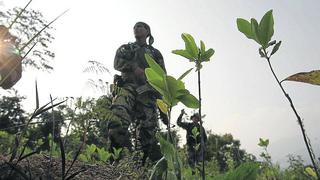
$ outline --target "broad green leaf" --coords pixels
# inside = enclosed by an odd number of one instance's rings
[[[188,59],[192,61],[194,61],[194,57],[193,59],[192,55],[189,54],[188,51],[184,50],[173,50],[172,53],[175,54],[179,55]]]
[[[271,54],[272,55],[277,52],[281,44],[281,41],[280,41],[277,43],[276,44],[273,48]]]
[[[103,148],[99,149],[101,148],[97,148],[98,156],[101,161],[105,162],[111,157],[111,153],[110,153]]]
[[[301,72],[290,76],[283,80],[286,81],[295,81],[300,82],[307,83],[315,85],[320,85],[320,70],[313,70],[315,71],[305,72]]]
[[[176,95],[176,98],[179,98],[181,96],[190,94],[190,92],[186,89],[181,89],[180,91],[179,89]]]
[[[186,49],[193,58],[196,59],[198,58],[199,50],[195,42],[193,37],[189,34],[185,33],[182,34],[182,39],[184,40],[186,45]]]
[[[170,90],[167,80],[167,76],[166,75],[163,79],[163,82],[165,90],[165,94],[163,95],[163,99],[166,103],[167,105],[171,107],[175,105],[172,104],[176,104],[172,101],[174,101],[174,98],[173,98],[171,93]]]
[[[254,39],[254,37],[252,31],[250,22],[246,20],[241,18],[237,18],[237,26],[239,31],[243,33],[246,37],[250,39]]]
[[[160,77],[162,77],[166,74],[159,64],[157,63],[156,62],[149,54],[145,54],[145,59],[146,59],[148,64],[150,68],[154,70],[157,74],[159,74]]]
[[[155,80],[160,80],[160,82],[163,78],[163,76],[162,76],[155,71],[154,69],[150,68],[146,68],[145,70],[145,74],[149,82],[150,81]]]
[[[159,108],[163,113],[168,114],[168,106],[163,100],[159,99],[156,100],[156,101]]]
[[[168,93],[170,93],[166,90],[164,82],[162,80],[154,79],[149,80],[148,78],[148,80],[149,84],[162,95],[164,96],[168,96]]]
[[[316,179],[317,177],[317,175],[313,168],[309,167],[308,166],[305,170],[306,173]]]
[[[92,145],[87,145],[87,151],[88,155],[92,155],[96,150],[96,145],[94,144],[90,144]]]
[[[173,169],[174,168],[173,161],[174,163],[175,150],[174,146],[170,142],[166,140],[162,137],[160,136],[162,135],[158,134],[156,136],[157,138],[160,143],[160,147],[161,151],[168,163],[168,167],[169,169]]]
[[[192,71],[193,68],[190,68],[190,69],[183,73],[178,79],[179,80],[181,80]]]
[[[274,33],[274,22],[273,17],[272,10],[270,10],[263,16],[259,24],[258,29],[258,36],[262,46],[265,48],[267,48],[268,44],[272,37]]]
[[[166,81],[168,89],[168,93],[170,94],[171,100],[171,105],[173,106],[177,104],[178,103],[178,99],[176,99],[178,91],[182,89],[185,89],[184,83],[182,81],[178,80],[177,81],[174,77],[170,76],[166,76]]]
[[[203,41],[201,39],[200,41],[200,45],[201,49],[200,50],[201,54],[205,53],[205,45]]]
[[[191,94],[186,94],[188,95],[183,95],[178,97],[178,100],[186,106],[190,108],[196,109],[199,108],[199,102],[197,98],[196,98]]]
[[[253,37],[253,38],[257,43],[261,45],[258,34],[258,25],[259,27],[257,20],[253,18],[251,18],[251,29]]]
[[[185,89],[184,83],[180,80],[176,80],[174,77],[170,76],[166,76],[166,80],[168,84],[169,90],[169,92],[173,95],[171,96],[176,97],[177,92],[180,90]]]
[[[209,49],[206,51],[205,52],[201,57],[201,61],[209,61],[211,57],[212,57],[215,52],[211,47],[210,49]]]

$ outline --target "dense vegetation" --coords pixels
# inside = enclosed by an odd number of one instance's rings
[[[17,157],[11,162],[16,165],[14,170],[8,171],[5,161],[10,162],[9,159],[12,155],[17,139],[24,129],[31,114],[27,112],[23,109],[21,104],[24,98],[20,96],[16,92],[9,96],[3,96],[0,100],[1,113],[0,114],[1,122],[11,122],[1,124],[0,129],[1,178],[3,179],[11,173],[11,177],[24,177],[17,171],[19,170],[25,173],[27,177],[50,177],[61,178],[63,157],[65,159],[65,180],[73,173],[78,174],[74,178],[80,178],[88,177],[90,171],[94,177],[109,178],[116,178],[121,176],[129,179],[134,178],[138,179],[150,176],[153,164],[149,162],[146,167],[137,166],[141,161],[141,154],[138,150],[132,153],[126,150],[119,149],[114,155],[107,150],[109,146],[106,131],[106,123],[103,119],[103,113],[110,102],[109,96],[104,96],[98,99],[87,99],[83,100],[82,98],[70,99],[55,107],[46,111],[39,115],[30,122],[23,136],[20,140],[20,145],[16,151]],[[260,161],[255,157],[240,147],[241,143],[230,134],[219,135],[208,131],[208,140],[206,146],[206,158],[205,162],[206,174],[206,179],[311,179],[316,177],[314,172],[309,165],[305,164],[301,157],[292,155],[288,156],[289,167],[281,170],[279,164],[274,164],[267,150],[269,141],[260,139],[259,145],[261,148]],[[180,146],[170,149],[170,143],[166,142],[165,138],[167,133],[163,130],[160,136],[162,144],[167,144],[168,148],[162,148],[164,154],[169,152],[177,155],[181,161],[181,171],[183,179],[194,179],[196,175],[200,179],[199,172],[192,176],[191,169],[187,166],[186,146]],[[180,138],[176,133],[178,129],[172,129],[173,136],[178,143]],[[76,156],[77,161],[67,175],[66,173],[72,162]],[[39,163],[40,159],[48,163],[53,165],[49,166]],[[49,167],[54,173],[50,173],[44,169]],[[61,154],[61,145],[63,146],[64,155]],[[39,168],[44,170],[41,175]],[[18,162],[19,156],[23,159]],[[134,133],[134,127],[130,131]],[[107,171],[109,176],[105,175]],[[135,140],[133,137],[133,145]],[[25,163],[27,159],[29,163]],[[30,167],[30,174],[28,170]]]

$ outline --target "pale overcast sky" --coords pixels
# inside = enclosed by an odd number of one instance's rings
[[[208,47],[212,47],[216,52],[211,61],[205,64],[202,73],[203,113],[207,115],[205,119],[205,128],[219,134],[230,133],[242,142],[242,147],[248,151],[257,154],[261,151],[257,145],[259,137],[270,138],[270,150],[275,160],[284,162],[286,154],[305,154],[303,140],[295,117],[287,101],[272,76],[266,62],[258,56],[258,45],[251,40],[246,39],[244,35],[237,31],[236,18],[240,17],[248,19],[252,17],[259,19],[270,9],[274,9],[275,29],[274,39],[283,41],[281,48],[272,59],[273,66],[280,79],[284,78],[294,73],[319,69],[320,61],[320,40],[319,36],[320,28],[320,2],[316,0],[299,1],[295,0],[262,0],[258,1],[238,0],[131,0],[93,0],[89,1],[75,0],[34,0],[29,8],[40,10],[48,20],[52,19],[61,12],[70,8],[70,11],[66,14],[53,25],[56,29],[54,35],[56,39],[51,46],[57,56],[52,63],[55,69],[51,74],[27,70],[15,88],[22,94],[26,95],[31,108],[34,101],[34,79],[38,80],[39,87],[42,103],[48,102],[50,94],[61,97],[66,96],[79,96],[83,95],[96,96],[84,88],[87,77],[82,71],[88,60],[96,60],[102,62],[114,73],[113,66],[113,59],[117,48],[122,44],[134,41],[133,26],[137,21],[143,21],[149,24],[155,40],[154,47],[160,50],[164,57],[167,70],[169,74],[177,77],[193,65],[186,60],[171,53],[172,50],[183,48],[184,44],[180,35],[184,32],[192,34],[197,42],[202,39]],[[292,82],[285,82],[284,86],[294,101],[299,113],[303,117],[307,131],[318,153],[320,148],[319,130],[320,124],[320,87]],[[190,89],[193,94],[197,95],[196,73],[192,73],[185,79],[186,87]],[[28,0],[3,0],[1,7],[24,6]],[[182,106],[174,108],[174,119],[176,118]],[[105,78],[111,81],[111,76]]]

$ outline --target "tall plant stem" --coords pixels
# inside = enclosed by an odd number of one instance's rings
[[[315,158],[310,141],[307,136],[306,131],[305,131],[303,122],[296,109],[291,98],[287,92],[286,92],[278,78],[275,73],[271,64],[270,60],[270,56],[268,56],[266,51],[264,48],[263,50],[266,56],[265,57],[268,63],[270,69],[273,75],[282,91],[285,96],[286,97],[290,104],[291,108],[296,116],[299,125],[301,130],[306,147],[311,160],[315,171],[317,175],[318,180],[320,180],[320,176],[317,165],[316,166]]]
[[[201,171],[202,176],[202,180],[205,180],[205,174],[204,157],[204,139],[203,135],[204,135],[202,124],[201,106],[201,100],[202,102],[201,95],[201,79],[200,64],[200,60],[196,63],[199,63],[198,66],[199,67],[198,72],[198,87],[199,103],[199,112],[200,126],[200,130],[201,144],[201,148],[202,164],[202,173]]]
[[[170,107],[168,111],[168,123],[167,128],[168,132],[167,137],[167,141],[168,141],[174,144],[173,141],[173,139],[171,133],[171,126],[170,128],[171,122],[171,115],[172,107]]]

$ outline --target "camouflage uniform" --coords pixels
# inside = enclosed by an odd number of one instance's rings
[[[201,124],[192,122],[193,123],[182,122],[182,118],[183,114],[180,114],[179,118],[178,116],[177,124],[180,128],[181,127],[187,131],[186,134],[187,145],[188,157],[188,163],[190,167],[195,168],[195,164],[201,161],[202,161],[202,156],[201,145],[197,151],[195,149],[196,144],[201,144],[201,140],[201,136],[199,134],[195,140],[192,133],[192,130],[195,126],[197,129],[199,133],[200,131],[200,125]],[[208,141],[207,140],[207,137],[204,129],[202,126],[202,129],[204,133],[204,142]]]
[[[115,96],[111,107],[114,117],[109,124],[109,138],[111,141],[111,147],[126,147],[131,149],[130,135],[128,129],[131,123],[137,123],[137,128],[138,140],[140,141],[141,147],[144,153],[144,161],[148,156],[151,160],[155,161],[161,158],[160,149],[155,138],[155,134],[158,128],[158,116],[156,103],[156,99],[159,95],[147,82],[144,73],[138,75],[134,72],[137,68],[141,68],[143,70],[148,67],[148,65],[145,59],[145,52],[152,56],[159,65],[165,70],[165,68],[162,55],[158,50],[149,45],[145,44],[141,46],[136,43],[130,43],[121,46],[117,51],[114,62],[114,68],[121,72],[121,79],[115,84],[121,89],[114,94]]]

